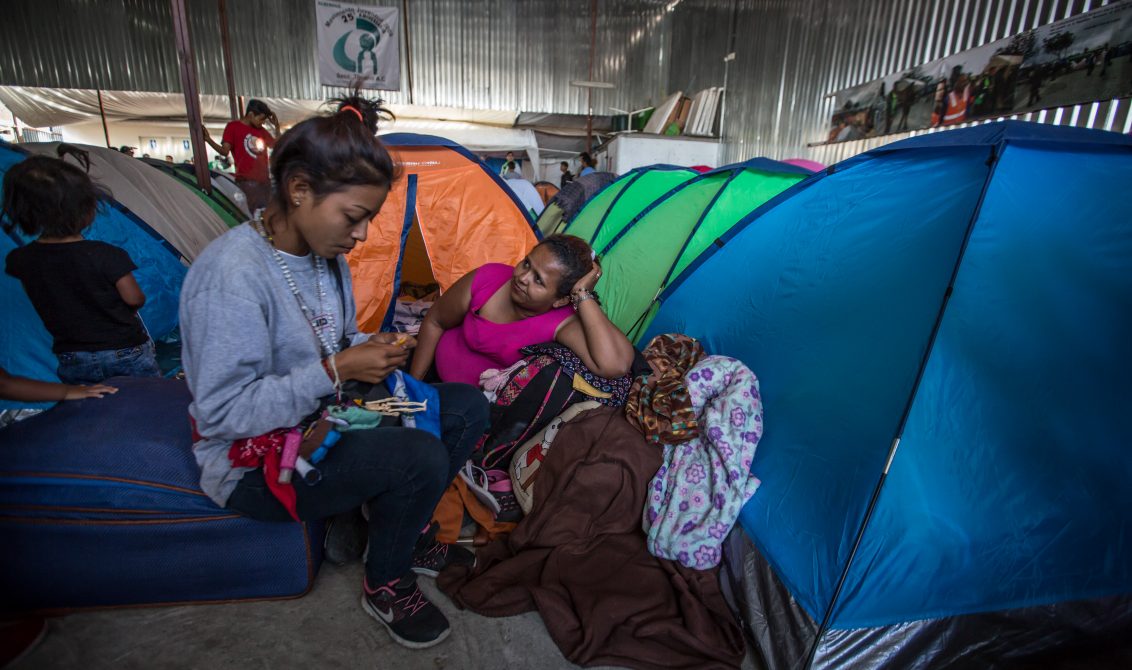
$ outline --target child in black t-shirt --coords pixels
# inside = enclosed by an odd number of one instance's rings
[[[3,211],[12,225],[38,240],[8,253],[5,272],[20,280],[29,298],[54,340],[53,350],[59,360],[58,375],[64,384],[95,384],[111,376],[159,376],[154,347],[137,313],[146,299],[131,271],[137,268],[124,250],[110,244],[83,239],[82,232],[93,222],[99,201],[110,197],[82,169],[55,158],[35,155],[8,169],[3,182]]]

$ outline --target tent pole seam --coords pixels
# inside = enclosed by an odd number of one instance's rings
[[[686,237],[680,249],[671,264],[653,298],[631,326],[627,335],[633,342],[634,334],[638,328],[643,328],[645,319],[652,308],[657,302],[667,283],[671,279],[672,273],[694,236],[701,226],[708,213],[716,203],[723,193],[738,176],[742,170],[734,170],[717,192],[713,196]],[[697,180],[697,177],[684,184],[685,185]],[[635,336],[639,337],[640,333]]]
[[[603,214],[589,240],[586,240],[591,247],[602,229],[609,215],[624,194],[646,173],[642,170],[633,175],[632,179],[616,194]]]
[[[641,220],[656,208],[688,186],[697,180],[701,175],[697,175],[679,184],[650,202],[646,207],[631,220],[626,225],[602,250],[596,253],[603,255],[609,252],[612,248],[619,241]]]
[[[394,278],[392,295],[381,325],[381,330],[385,331],[391,327],[395,314],[396,305],[401,282],[401,277],[404,261],[404,255],[408,237],[413,221],[416,217],[416,208],[417,174],[409,174],[407,180],[405,217],[404,217],[397,263],[397,268]]]

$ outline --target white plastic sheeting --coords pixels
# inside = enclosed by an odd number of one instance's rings
[[[191,261],[214,239],[228,230],[227,226],[202,198],[173,178],[139,160],[110,149],[83,145],[75,145],[89,153],[91,163],[89,175],[97,182],[110,190],[117,201],[133,212],[181,253],[187,260]],[[55,156],[59,143],[27,143],[19,146],[35,154]]]
[[[517,177],[505,177],[503,181],[523,204],[526,209],[530,212],[533,218],[538,218],[546,207],[535,186],[530,181]]]
[[[37,127],[59,126],[100,120],[98,91],[83,89],[59,89],[17,86],[0,86],[0,101],[25,124]],[[115,91],[101,91],[103,107],[108,121],[187,121],[183,94],[177,93]],[[516,111],[485,110],[402,104],[388,104],[387,108],[400,120],[420,119],[450,122],[462,122],[488,126],[511,128],[520,114]],[[323,101],[276,98],[260,98],[276,113],[283,125],[291,125],[318,113],[325,113],[328,108]],[[202,115],[206,121],[214,123],[228,121],[230,113],[227,96],[215,95],[200,95]]]
[[[451,140],[476,153],[513,151],[526,153],[531,165],[539,165],[539,150],[534,131],[492,126],[468,122],[398,118],[395,122],[383,124],[378,135],[389,133],[412,133],[438,136]]]

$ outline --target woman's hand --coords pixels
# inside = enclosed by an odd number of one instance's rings
[[[370,341],[376,341],[382,343],[401,347],[405,349],[411,349],[417,346],[417,340],[412,336],[406,333],[390,332],[382,332],[371,335]]]
[[[80,385],[68,385],[63,400],[74,400],[92,398],[100,398],[107,394],[113,394],[118,392],[118,388],[100,384],[90,385],[92,386]]]
[[[382,381],[407,361],[409,356],[409,349],[404,346],[380,341],[376,336],[365,342],[347,349],[337,354],[335,360],[339,375],[343,381],[351,379],[369,383],[378,383]],[[396,332],[380,335],[390,335],[397,337]]]
[[[600,264],[596,258],[592,262],[592,268],[589,272],[576,282],[571,292],[574,293],[579,293],[583,291],[592,291],[598,282],[602,275],[602,270]]]

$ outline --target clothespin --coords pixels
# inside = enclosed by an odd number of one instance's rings
[[[408,401],[394,397],[363,403],[364,408],[368,410],[380,412],[387,415],[411,414],[427,410],[427,400],[423,401]]]

